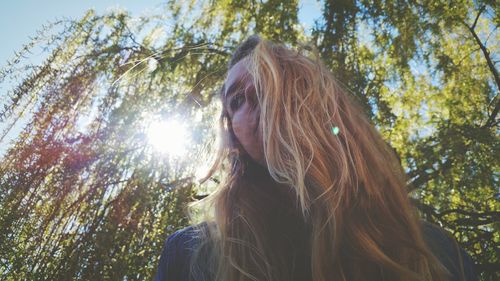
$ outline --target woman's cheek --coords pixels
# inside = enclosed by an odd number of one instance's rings
[[[258,129],[258,112],[253,112],[245,102],[244,106],[234,113],[232,120],[232,124],[233,130],[238,140],[244,149],[249,155],[253,160],[261,164],[265,164],[263,149],[261,132]]]

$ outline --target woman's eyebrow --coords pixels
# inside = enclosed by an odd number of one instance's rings
[[[245,73],[241,75],[240,75],[232,85],[231,84],[225,93],[224,90],[226,87],[225,83],[224,83],[222,88],[225,99],[226,98],[230,95],[234,93],[236,91],[247,86],[248,82],[252,82],[252,78],[250,74],[249,73]]]
[[[238,79],[237,81],[230,85],[228,89],[224,93],[224,91],[226,87],[225,83],[222,87],[222,91],[225,98],[228,98],[231,94],[240,89],[243,88],[243,79]]]

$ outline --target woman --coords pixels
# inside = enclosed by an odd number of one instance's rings
[[[221,91],[223,107],[220,124],[224,139],[218,159],[209,176],[221,167],[228,167],[225,179],[217,191],[202,201],[214,214],[204,222],[175,232],[166,241],[155,280],[179,281],[184,280],[420,280],[477,280],[468,254],[458,247],[455,240],[443,233],[441,229],[420,220],[407,195],[405,174],[396,155],[386,144],[356,103],[339,84],[317,57],[313,58],[253,35],[238,47],[230,61],[228,74]]]

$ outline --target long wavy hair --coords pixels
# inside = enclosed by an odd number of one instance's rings
[[[257,280],[447,280],[450,274],[431,252],[424,241],[419,218],[407,195],[406,176],[396,155],[373,126],[358,103],[339,83],[321,61],[314,47],[303,44],[296,50],[254,35],[245,40],[235,51],[229,63],[229,69],[242,59],[255,87],[258,105],[260,109],[259,129],[262,133],[266,167],[259,165],[243,153],[233,131],[227,109],[223,108],[220,119],[220,128],[222,140],[217,159],[206,179],[218,171],[223,171],[223,180],[212,194],[190,206],[192,210],[202,207],[212,211],[206,219],[211,222],[198,229],[203,237],[192,263],[192,272],[195,280],[210,275],[209,279],[234,281]],[[205,264],[206,273],[200,275],[200,264]],[[332,126],[340,129],[338,134],[332,133]]]

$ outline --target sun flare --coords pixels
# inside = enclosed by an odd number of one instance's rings
[[[183,124],[176,120],[162,120],[158,121],[153,121],[150,125],[147,130],[147,135],[148,141],[155,150],[159,152],[178,157],[184,155],[186,152],[186,144],[188,140],[188,130]]]

